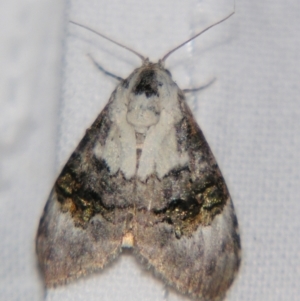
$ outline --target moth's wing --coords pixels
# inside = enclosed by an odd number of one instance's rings
[[[122,213],[117,210],[113,210],[113,187],[107,183],[109,172],[105,162],[95,157],[97,144],[104,143],[111,123],[109,119],[108,108],[106,107],[87,131],[84,137],[62,171],[54,186],[41,218],[36,241],[36,248],[41,269],[44,275],[46,285],[50,287],[62,284],[95,270],[101,269],[119,253],[121,248],[123,220]]]
[[[162,193],[157,193],[156,199],[152,199],[147,211],[143,208],[137,212],[136,253],[153,268],[155,272],[159,275],[170,285],[178,289],[181,293],[188,294],[200,300],[222,300],[228,288],[232,283],[240,263],[240,240],[238,232],[238,225],[232,202],[222,175],[203,135],[186,104],[181,101],[181,108],[184,118],[176,127],[178,148],[182,152],[187,151],[189,156],[189,163],[187,167],[171,171],[160,180],[148,179],[145,190],[149,189],[148,195],[154,195],[153,188]]]

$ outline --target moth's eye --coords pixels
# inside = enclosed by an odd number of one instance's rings
[[[166,72],[168,76],[172,77],[172,75],[169,70],[165,69],[165,73]]]

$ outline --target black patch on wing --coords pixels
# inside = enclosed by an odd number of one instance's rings
[[[87,226],[87,222],[97,213],[101,213],[105,219],[109,220],[114,207],[115,206],[106,206],[103,202],[101,193],[93,189],[92,180],[90,177],[82,172],[78,174],[78,167],[80,160],[80,155],[73,154],[70,161],[68,163],[64,168],[56,183],[55,188],[57,195],[57,200],[61,203],[63,212],[69,211],[73,217],[76,224],[74,225],[83,227]],[[105,163],[100,166],[96,167],[105,171]]]
[[[68,212],[72,215],[75,225],[83,228],[87,227],[88,223],[94,215],[101,214],[104,219],[108,221],[114,220],[114,209],[117,207],[124,207],[128,206],[128,200],[123,198],[120,191],[116,191],[116,184],[119,183],[121,188],[132,184],[127,182],[120,176],[110,177],[110,172],[109,168],[104,160],[95,157],[94,148],[97,143],[104,144],[106,140],[112,123],[109,117],[109,106],[106,106],[91,127],[87,130],[85,135],[63,169],[55,184],[54,188],[56,192],[58,201],[61,205],[62,212]]]
[[[212,222],[216,215],[221,214],[226,203],[229,198],[228,190],[217,164],[199,127],[194,120],[190,111],[184,102],[179,99],[185,117],[175,126],[176,130],[177,150],[182,153],[187,151],[189,155],[189,164],[183,168],[172,169],[159,183],[161,192],[159,202],[152,201],[152,211],[155,216],[154,220],[158,223],[163,222],[173,226],[175,236],[179,239],[183,235],[190,237],[199,225],[204,226],[209,226]]]
[[[176,237],[180,238],[179,233],[189,235],[201,224],[205,226],[210,224],[216,215],[221,213],[226,202],[227,196],[226,191],[224,191],[223,180],[218,176],[210,173],[201,178],[194,180],[190,177],[190,173],[185,169],[171,173],[168,176],[169,183],[165,182],[166,185],[162,184],[162,193],[167,203],[162,207],[153,207],[152,212],[157,218],[157,222],[165,222],[174,226],[177,231]],[[179,187],[178,191],[175,187]]]

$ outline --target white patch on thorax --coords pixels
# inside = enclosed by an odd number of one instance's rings
[[[110,129],[104,146],[97,144],[94,150],[96,157],[104,159],[110,169],[111,174],[115,174],[119,170],[123,172],[126,180],[136,175],[142,180],[155,173],[160,179],[175,167],[184,166],[188,164],[188,153],[181,153],[178,151],[175,126],[182,118],[182,113],[179,106],[178,97],[178,88],[169,75],[157,65],[157,67],[152,67],[156,75],[156,79],[159,83],[158,88],[158,95],[152,95],[148,98],[145,93],[139,94],[133,93],[133,88],[140,78],[140,74],[148,67],[141,67],[131,78],[129,82],[129,88],[124,88],[121,83],[117,88],[114,98],[110,104],[110,118],[114,125]],[[143,133],[145,137],[137,171],[136,166],[137,157],[136,150],[137,146],[136,139],[136,133]]]

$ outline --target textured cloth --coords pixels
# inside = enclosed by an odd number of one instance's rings
[[[132,70],[140,65],[139,59],[132,54],[85,30],[68,23],[69,19],[85,24],[130,47],[155,61],[188,37],[230,13],[234,4],[230,1],[170,0],[163,1],[111,0],[43,1],[13,0],[0,3],[0,79],[0,268],[0,284],[1,300],[42,300],[44,295],[43,286],[37,267],[34,242],[40,216],[56,176],[90,125],[106,103],[117,82],[96,69],[87,54],[91,55],[103,68],[122,77],[127,77]],[[296,0],[279,1],[236,0],[236,14],[231,19],[209,31],[174,54],[167,60],[166,65],[181,88],[193,88],[204,84],[216,77],[215,83],[206,89],[189,95],[189,103],[218,161],[231,193],[240,225],[243,253],[242,267],[237,280],[228,295],[228,300],[295,301],[299,299],[300,265],[300,201],[300,156],[300,103],[300,59],[299,20],[300,2]],[[106,301],[116,300],[171,301],[189,299],[169,290],[167,297],[163,283],[155,278],[127,252],[104,271],[46,293],[46,300],[63,301],[99,300]]]

